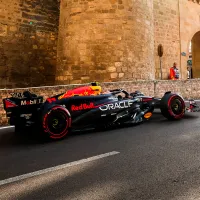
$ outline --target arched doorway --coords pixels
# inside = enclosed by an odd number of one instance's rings
[[[192,41],[190,41],[189,48],[189,52],[187,60],[187,74],[188,72],[187,77],[189,79],[193,78],[192,67]]]
[[[193,37],[191,41],[191,53],[189,54],[188,63],[188,67],[190,67],[189,70],[191,67],[191,78],[200,78],[200,31],[198,31]]]

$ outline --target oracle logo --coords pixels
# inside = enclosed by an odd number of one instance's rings
[[[130,106],[134,103],[131,101],[125,101],[121,102],[118,102],[110,104],[105,105],[98,108],[102,111],[113,110],[118,109],[122,109],[132,107]]]

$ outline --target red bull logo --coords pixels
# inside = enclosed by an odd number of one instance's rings
[[[90,109],[95,108],[95,107],[94,103],[87,104],[85,103],[78,106],[74,105],[71,106],[71,111],[78,111]]]

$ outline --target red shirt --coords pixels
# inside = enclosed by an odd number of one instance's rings
[[[176,73],[174,67],[171,67],[170,70],[170,77],[168,77],[172,80],[177,80],[179,78],[176,78]],[[178,69],[177,70],[178,72]]]

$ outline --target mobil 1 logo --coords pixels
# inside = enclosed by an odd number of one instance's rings
[[[21,100],[20,106],[21,104],[21,106],[26,105],[30,105],[39,104],[43,102],[43,100],[41,99],[35,99],[33,100]]]

